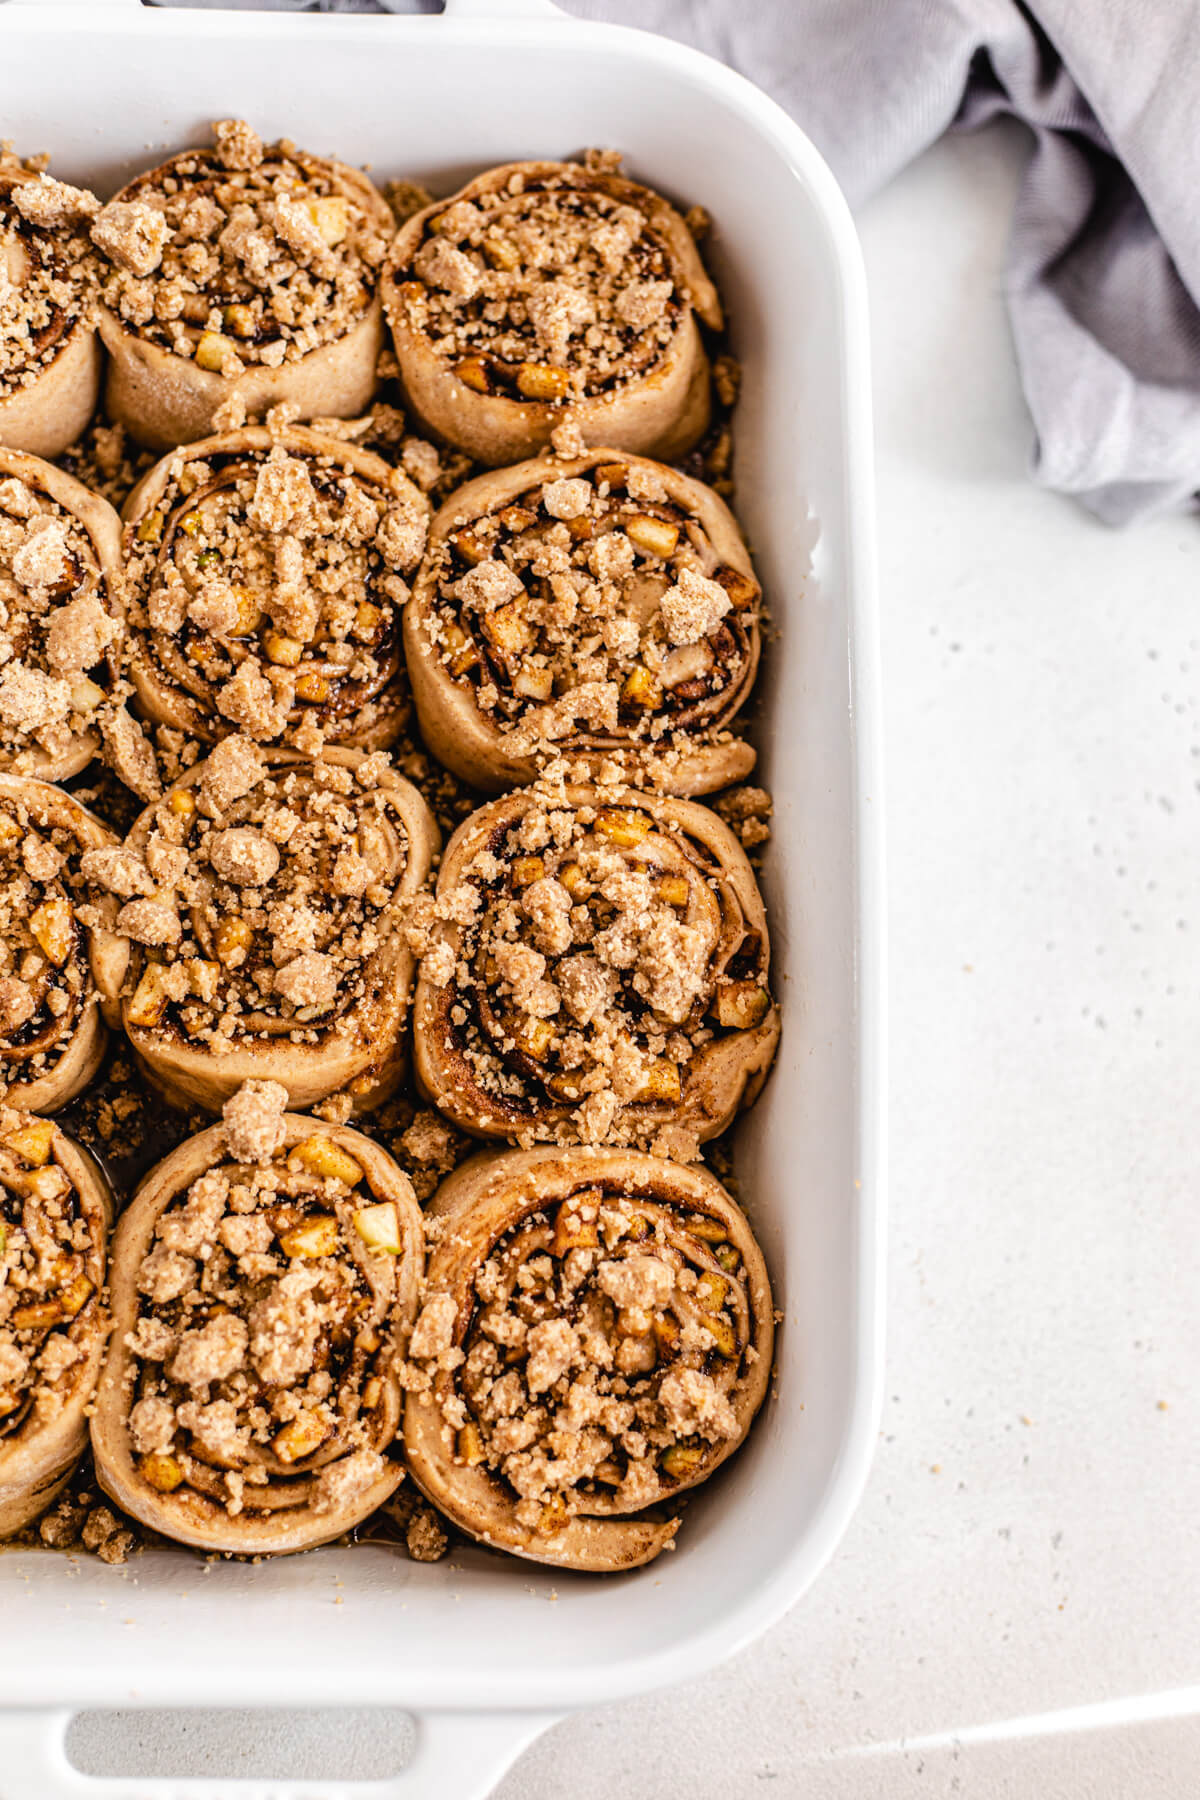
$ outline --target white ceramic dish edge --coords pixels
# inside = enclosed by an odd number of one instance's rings
[[[535,1615],[538,1632],[530,1630],[529,1595],[543,1602],[551,1593],[538,1571],[506,1570],[507,1591],[490,1568],[479,1576],[468,1559],[462,1588],[478,1591],[482,1618],[503,1626],[505,1656],[467,1665],[452,1637],[423,1649],[404,1642],[404,1615],[430,1603],[446,1613],[446,1592],[458,1573],[442,1564],[440,1576],[386,1569],[391,1587],[385,1592],[377,1552],[356,1551],[354,1572],[363,1571],[356,1636],[343,1652],[340,1642],[350,1605],[320,1618],[323,1638],[328,1620],[328,1660],[307,1641],[316,1589],[325,1608],[332,1604],[326,1565],[306,1557],[259,1582],[260,1570],[248,1571],[238,1589],[226,1578],[244,1573],[222,1566],[203,1599],[181,1596],[168,1559],[140,1558],[115,1591],[105,1585],[119,1573],[81,1565],[51,1591],[46,1559],[38,1557],[36,1583],[15,1554],[0,1559],[0,1613],[6,1625],[0,1646],[3,1692],[25,1711],[0,1712],[0,1791],[7,1800],[52,1800],[68,1794],[112,1800],[185,1794],[195,1800],[236,1793],[244,1800],[351,1793],[363,1797],[441,1795],[458,1800],[486,1793],[525,1744],[561,1712],[696,1675],[761,1633],[802,1594],[832,1551],[854,1508],[867,1473],[876,1429],[881,1386],[884,1223],[884,918],[880,720],[875,602],[866,304],[858,246],[844,201],[808,140],[782,112],[741,78],[695,53],[640,33],[565,20],[546,0],[450,0],[445,18],[355,16],[314,19],[280,15],[141,12],[134,0],[93,0],[88,6],[14,0],[0,12],[0,37],[22,45],[31,58],[39,38],[52,59],[93,38],[119,89],[122,58],[185,76],[177,58],[189,48],[187,77],[196,79],[196,102],[158,101],[158,113],[208,116],[238,106],[262,119],[263,104],[241,98],[235,78],[204,109],[202,66],[220,45],[241,45],[247,67],[317,70],[311,51],[319,31],[329,71],[379,49],[425,59],[439,80],[458,73],[464,114],[484,61],[492,71],[508,56],[515,117],[501,126],[505,154],[557,153],[544,139],[556,137],[559,153],[582,141],[619,141],[652,179],[669,159],[635,100],[657,85],[680,116],[702,124],[715,156],[722,134],[743,145],[747,161],[766,157],[785,191],[789,179],[796,187],[796,231],[810,233],[812,292],[798,291],[810,308],[810,331],[820,313],[833,357],[830,367],[790,368],[795,387],[784,404],[774,383],[769,409],[754,372],[757,344],[738,343],[748,373],[743,443],[758,418],[762,444],[739,453],[745,508],[761,559],[783,565],[767,586],[777,596],[786,589],[787,561],[802,541],[796,530],[778,553],[773,544],[788,537],[779,522],[779,490],[770,505],[764,481],[756,518],[754,456],[767,463],[772,433],[787,447],[789,431],[815,442],[820,463],[804,480],[822,526],[814,583],[804,614],[792,622],[774,656],[773,709],[788,718],[800,756],[800,782],[812,789],[793,808],[777,767],[773,780],[780,805],[776,861],[790,901],[782,932],[775,907],[780,971],[790,979],[792,1020],[779,1072],[743,1135],[742,1152],[749,1193],[785,1181],[781,1150],[802,1189],[786,1217],[777,1211],[764,1220],[773,1269],[787,1269],[785,1347],[804,1334],[807,1267],[835,1254],[815,1230],[830,1218],[818,1204],[832,1197],[840,1208],[836,1251],[844,1253],[844,1266],[818,1267],[816,1281],[831,1277],[847,1315],[844,1339],[836,1342],[826,1385],[838,1391],[826,1428],[831,1449],[808,1467],[805,1432],[818,1436],[821,1392],[804,1401],[811,1425],[802,1425],[800,1368],[782,1368],[779,1396],[717,1494],[699,1506],[673,1563],[698,1570],[702,1587],[714,1553],[723,1547],[731,1597],[688,1611],[675,1568],[628,1579],[663,1588],[670,1619],[651,1609],[652,1587],[630,1588],[626,1579],[585,1589],[564,1583],[555,1612]],[[340,1787],[337,1783],[119,1782],[89,1780],[70,1768],[62,1746],[70,1705],[234,1704],[411,1704],[422,1713],[415,1759],[397,1781]],[[561,61],[563,51],[580,72],[579,132],[518,102],[525,63]],[[728,1565],[739,1515],[744,1525],[758,1496],[772,1528],[753,1535],[781,1539],[767,1576],[749,1566],[740,1580]],[[502,158],[472,118],[452,122],[463,169]],[[129,131],[153,132],[155,118],[133,100],[114,110],[125,133],[121,166],[135,167],[144,144],[130,142]],[[716,180],[685,160],[663,183],[712,204]],[[773,320],[758,317],[750,290],[733,312],[747,335],[769,339]],[[67,178],[87,174],[84,124],[74,127],[74,147],[55,160]],[[188,1605],[192,1648],[171,1659],[164,1654],[180,1604]],[[54,114],[56,89],[47,83],[32,148],[57,141],[48,121]],[[234,1608],[249,1607],[261,1625],[259,1666],[244,1648],[257,1635],[234,1624]],[[840,1155],[847,1157],[846,1180],[826,1194],[812,1175]],[[848,920],[840,936],[821,879],[826,864],[837,866],[831,882]],[[822,1342],[815,1336],[801,1360],[807,1379],[820,1384]],[[781,1507],[789,1492],[781,1480],[781,1461],[793,1454],[795,1526]],[[812,928],[806,953],[789,972],[789,945],[795,925]],[[430,162],[452,176],[460,158],[435,152],[449,149],[444,125]],[[7,127],[25,145],[31,125],[2,105]],[[827,1018],[821,989],[827,975],[831,989],[841,983]],[[589,107],[612,125],[590,136]],[[59,79],[57,104],[68,118],[76,116]],[[414,168],[413,156],[397,148],[394,168]],[[579,1648],[569,1622],[576,1617],[588,1643]],[[97,154],[113,154],[96,124]],[[553,1640],[565,1617],[569,1625],[558,1653]],[[634,1655],[612,1646],[630,1641],[641,1646]],[[634,95],[623,118],[617,94]],[[535,1636],[545,1640],[541,1661],[531,1646]],[[287,103],[271,100],[266,110],[287,113]],[[87,89],[82,69],[66,79]],[[160,121],[175,142],[180,125]],[[0,102],[4,102],[4,60],[0,56]],[[794,406],[804,428],[782,414]],[[777,221],[784,232],[792,227],[787,211]],[[354,150],[341,133],[336,141],[351,156]],[[382,114],[387,95],[381,83],[377,100]],[[845,686],[831,704],[828,686]],[[786,1111],[789,1136],[778,1144]],[[809,1313],[815,1312],[816,1291],[808,1293]],[[802,1064],[812,1097],[805,1101]],[[175,90],[160,78],[158,93]],[[702,1539],[701,1516],[711,1527]]]

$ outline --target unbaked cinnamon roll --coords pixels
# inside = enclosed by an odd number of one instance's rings
[[[171,452],[142,479],[124,509],[131,639],[129,670],[143,713],[207,742],[238,729],[264,743],[291,743],[302,728],[319,727],[331,743],[366,749],[385,747],[400,735],[410,711],[400,640],[400,614],[425,542],[430,506],[413,481],[368,450],[297,427],[275,433],[252,426]]]
[[[129,183],[97,216],[91,237],[110,265],[103,278],[99,328],[111,358],[105,389],[106,412],[141,442],[160,450],[210,434],[217,410],[236,398],[251,416],[283,401],[299,407],[301,416],[351,416],[364,410],[376,386],[376,360],[384,338],[378,274],[395,227],[388,204],[364,175],[331,159],[310,155],[285,140],[267,146],[244,121],[217,122],[212,146],[184,151]]]
[[[677,794],[710,793],[745,777],[755,765],[755,751],[728,729],[752,689],[758,662],[760,589],[737,523],[713,490],[673,469],[616,451],[604,450],[561,462],[538,459],[479,477],[448,498],[432,523],[428,551],[404,619],[409,676],[425,741],[444,764],[474,786],[497,790],[531,781],[548,755],[619,757],[645,781]]]
[[[65,1485],[87,1442],[86,1413],[93,1400],[110,1328],[104,1293],[112,1195],[94,1160],[50,1120],[4,1106],[0,1108],[0,1538],[13,1534],[41,1513]]]
[[[543,1150],[476,1157],[447,1180],[428,1209],[434,1225],[423,1303],[410,1343],[404,1434],[407,1465],[423,1493],[460,1528],[482,1542],[536,1561],[580,1570],[614,1572],[648,1562],[673,1541],[679,1520],[670,1513],[677,1495],[709,1477],[742,1443],[766,1394],[772,1361],[773,1307],[766,1267],[748,1221],[712,1174],[628,1150],[572,1151]]]
[[[247,1078],[269,1078],[283,1085],[293,1107],[307,1107],[337,1089],[348,1088],[357,1111],[377,1103],[394,1090],[404,1072],[403,1034],[414,960],[400,926],[407,905],[425,880],[438,839],[432,816],[416,789],[394,773],[383,756],[331,750],[314,764],[284,751],[267,758],[248,738],[226,739],[159,802],[144,810],[131,830],[112,880],[116,894],[128,893],[115,925],[135,946],[121,1010],[126,1033],[146,1073],[170,1098],[216,1110]]]
[[[176,1541],[211,1551],[256,1554],[301,1551],[344,1534],[388,1498],[404,1477],[402,1463],[387,1454],[400,1426],[398,1367],[414,1319],[423,1262],[423,1224],[410,1184],[389,1156],[358,1132],[282,1112],[283,1089],[255,1082],[226,1104],[224,1122],[189,1140],[150,1173],[119,1222],[112,1249],[113,1342],[97,1393],[92,1440],[99,1482],[125,1512]]]
[[[98,718],[116,682],[124,625],[120,521],[109,504],[67,474],[35,456],[0,448],[0,633],[6,654],[0,669],[0,768],[61,782],[83,769],[101,746]]]
[[[52,178],[0,148],[0,443],[47,458],[59,456],[82,433],[95,409],[99,390],[101,355],[95,321],[97,258],[88,238],[88,222],[100,208],[95,195]]]
[[[427,427],[491,466],[513,463],[542,449],[568,410],[586,439],[674,461],[702,438],[710,417],[709,366],[697,321],[715,329],[722,323],[721,305],[683,218],[659,195],[620,176],[601,157],[588,163],[520,162],[490,170],[403,224],[383,274],[384,301],[407,398]]]
[[[463,823],[446,850],[428,918],[414,1012],[414,1067],[422,1091],[457,1125],[480,1136],[533,1141],[639,1143],[679,1155],[722,1131],[761,1088],[778,1042],[779,1019],[768,985],[769,947],[763,903],[745,853],[716,814],[693,802],[588,787],[538,788],[490,802]]]
[[[56,1111],[84,1089],[100,1065],[106,1040],[105,1022],[119,1024],[121,986],[128,962],[128,945],[116,930],[118,900],[106,890],[113,861],[123,856],[114,834],[69,794],[44,782],[0,774],[0,1091],[9,1105],[40,1113]]]

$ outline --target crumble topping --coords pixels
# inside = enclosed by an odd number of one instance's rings
[[[268,147],[243,121],[218,121],[213,146],[176,155],[161,169],[139,176],[99,212],[91,239],[108,260],[100,291],[106,304],[135,333],[228,378],[250,365],[281,366],[345,335],[362,319],[373,301],[387,247],[384,202],[372,209],[339,177],[333,164],[300,151],[285,139]]]
[[[720,559],[699,519],[670,497],[661,481],[639,468],[601,460],[576,475],[550,475],[481,517],[469,519],[434,546],[421,582],[430,592],[427,628],[436,655],[452,679],[472,687],[475,704],[523,755],[570,741],[671,746],[672,734],[710,732],[726,724],[748,695],[760,593],[756,582]]]
[[[94,1555],[108,1565],[122,1565],[141,1544],[140,1531],[124,1515],[115,1513],[110,1506],[98,1502],[91,1488],[95,1475],[89,1470],[85,1473],[77,1472],[68,1490],[38,1522],[37,1541],[49,1548],[78,1554],[81,1550]]]
[[[405,693],[398,613],[410,594],[406,581],[424,550],[428,507],[417,488],[398,476],[399,492],[384,487],[335,459],[278,443],[271,449],[216,452],[204,459],[178,452],[165,489],[151,510],[126,528],[130,621],[142,660],[158,682],[196,709],[197,729],[220,732],[235,728],[262,742],[294,743],[305,727],[320,729],[330,741],[362,734],[390,717]]]
[[[685,1108],[690,1073],[722,1036],[761,1025],[770,1010],[764,937],[747,920],[737,894],[711,851],[661,808],[655,814],[618,793],[624,804],[608,804],[600,790],[565,790],[545,784],[507,804],[496,822],[482,828],[454,886],[443,876],[435,899],[415,908],[408,927],[424,980],[439,992],[433,1028],[479,1111],[504,1119],[519,1141],[651,1142],[662,1153],[686,1160],[697,1147],[678,1134],[663,1140],[660,1130]]]
[[[58,1157],[58,1136],[51,1121],[0,1108],[0,1452],[26,1428],[37,1429],[47,1426],[73,1397],[77,1369],[83,1359],[82,1343],[101,1304],[105,1223],[94,1209],[86,1206]]]
[[[80,520],[43,490],[2,472],[4,453],[0,450],[0,764],[24,773],[34,770],[38,753],[56,760],[69,753],[81,735],[96,730],[114,683],[110,655],[119,637],[119,623],[107,606],[107,585],[93,542]]]
[[[399,928],[398,888],[407,867],[409,840],[392,796],[366,758],[356,769],[333,763],[268,765],[252,741],[232,737],[219,746],[194,786],[174,789],[142,817],[121,860],[89,865],[112,893],[136,885],[145,896],[124,901],[115,928],[143,950],[131,967],[128,1024],[206,1046],[218,1055],[245,1041],[316,1044],[359,1006],[370,1005],[378,995],[390,936]],[[350,892],[337,870],[349,853],[361,875]]]
[[[540,174],[516,170],[499,189],[475,182],[468,193],[432,215],[408,265],[398,270],[397,303],[410,327],[476,392],[562,405],[623,386],[659,361],[690,311],[689,294],[666,239],[650,220],[651,195],[607,169],[564,163]]]
[[[746,1430],[735,1406],[740,1383],[754,1358],[754,1327],[742,1257],[720,1219],[656,1202],[653,1197],[583,1183],[562,1202],[530,1212],[497,1240],[475,1278],[466,1330],[456,1334],[457,1305],[445,1292],[428,1297],[411,1339],[404,1383],[415,1392],[434,1391],[459,1464],[482,1467],[508,1487],[518,1523],[550,1536],[575,1515],[626,1514],[668,1497]]]
[[[227,1157],[199,1175],[164,1209],[138,1273],[139,1315],[126,1340],[136,1370],[128,1433],[144,1479],[162,1494],[188,1487],[236,1517],[305,1502],[320,1513],[351,1505],[381,1474],[398,1412],[389,1388],[395,1350],[390,1334],[403,1238],[395,1201],[375,1193],[370,1176],[347,1150],[318,1131],[287,1150],[282,1113],[287,1093],[274,1082],[247,1083],[226,1105],[223,1118]]]
[[[37,162],[22,162],[0,143],[0,401],[33,384],[55,360],[79,323],[90,320],[97,284],[97,259],[88,239],[88,221],[100,208],[94,195],[48,176]]]

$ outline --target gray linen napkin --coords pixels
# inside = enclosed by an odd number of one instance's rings
[[[738,68],[779,100],[815,140],[854,202],[872,192],[952,124],[971,129],[1007,112],[1032,128],[1034,149],[1018,197],[1004,285],[1022,377],[1036,432],[1033,473],[1046,486],[1075,495],[1104,521],[1118,525],[1166,508],[1195,504],[1200,477],[1200,13],[1196,0],[1038,0],[1035,8],[994,0],[563,0],[571,13],[637,25],[698,45]]]
[[[1006,294],[1025,392],[1035,427],[1034,474],[1047,487],[1073,494],[1110,525],[1196,502],[1200,481],[1200,310],[1200,0],[902,0],[559,0],[572,14],[633,25],[692,43],[739,69],[780,101],[814,138],[854,203],[874,191],[951,125],[972,129],[1005,112],[1029,125],[1034,146],[1018,199],[1006,271]],[[428,11],[435,0],[316,0],[327,9]]]

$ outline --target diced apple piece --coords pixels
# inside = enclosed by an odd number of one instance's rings
[[[57,967],[62,967],[69,957],[74,939],[72,907],[63,896],[52,896],[35,909],[29,919],[30,931],[46,957]]]
[[[387,1201],[359,1209],[354,1218],[355,1228],[362,1241],[373,1251],[394,1255],[400,1254],[403,1246],[398,1215],[394,1202]]]
[[[160,965],[151,963],[143,972],[128,1008],[127,1017],[128,1023],[136,1027],[153,1028],[160,1024],[166,1012],[169,998],[166,990],[163,970]]]
[[[309,1217],[299,1224],[281,1233],[279,1241],[284,1254],[291,1259],[327,1257],[336,1253],[339,1242],[338,1220],[332,1215],[322,1214]]]
[[[477,1424],[473,1421],[468,1421],[458,1432],[456,1442],[457,1459],[468,1466],[476,1466],[485,1460],[486,1453],[482,1435]]]
[[[648,815],[631,809],[603,808],[596,815],[595,830],[620,847],[633,847],[642,842],[650,831],[651,821]]]
[[[60,1303],[67,1318],[74,1318],[81,1311],[95,1291],[95,1284],[85,1274],[80,1273],[69,1283],[60,1296]]]
[[[672,554],[678,544],[679,528],[674,523],[650,515],[635,515],[624,524],[628,536],[638,549],[664,559]]]
[[[657,1059],[646,1070],[641,1084],[634,1097],[637,1102],[663,1102],[674,1104],[680,1102],[682,1091],[680,1073],[677,1065],[665,1059]]]
[[[526,362],[520,365],[517,375],[517,388],[524,398],[540,401],[556,401],[565,397],[569,390],[569,377],[566,370],[545,365]]]
[[[52,1121],[47,1119],[31,1119],[27,1124],[19,1126],[7,1133],[3,1141],[4,1145],[31,1167],[43,1167],[49,1160],[54,1139],[55,1127]]]
[[[292,1170],[305,1170],[323,1177],[337,1180],[352,1188],[363,1180],[363,1170],[356,1160],[324,1134],[317,1133],[298,1144],[289,1154],[288,1165]]]
[[[273,1441],[273,1447],[280,1460],[287,1464],[291,1464],[315,1452],[328,1436],[328,1428],[319,1414],[306,1410],[301,1412],[278,1432]]]
[[[770,997],[766,989],[753,981],[735,981],[719,987],[717,995],[717,1017],[722,1026],[733,1029],[753,1029],[763,1022],[770,1008]]]
[[[705,1449],[700,1445],[685,1442],[674,1444],[664,1451],[659,1460],[661,1471],[671,1479],[682,1480],[690,1478],[701,1468],[705,1459]]]

